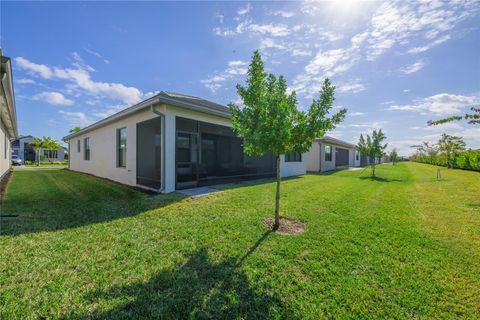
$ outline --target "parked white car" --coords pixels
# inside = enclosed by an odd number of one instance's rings
[[[19,166],[23,164],[22,161],[23,160],[16,155],[12,155],[12,165],[15,165],[13,166],[17,165]]]

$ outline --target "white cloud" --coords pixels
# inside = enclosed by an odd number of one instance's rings
[[[470,2],[408,2],[404,2],[384,2],[378,7],[371,18],[370,25],[366,31],[351,41],[358,45],[367,41],[367,60],[373,60],[395,45],[406,45],[410,43],[411,39],[421,39],[422,36],[430,41],[427,45],[419,46],[413,48],[407,51],[413,53],[423,52],[450,39],[452,37],[447,33],[462,21],[469,17],[473,16],[478,10],[474,1]]]
[[[225,81],[234,79],[238,77],[246,74],[248,69],[248,63],[244,61],[238,60],[228,62],[226,69],[220,72],[215,73],[211,75],[206,79],[200,81],[203,85],[213,93],[220,89]]]
[[[400,139],[389,139],[388,143],[390,148],[396,147],[400,154],[408,156],[414,154],[416,149],[411,147],[420,144],[425,141],[433,144],[437,142],[440,138],[441,134],[445,132],[452,135],[461,136],[466,143],[468,148],[474,148],[472,149],[480,148],[480,141],[478,138],[480,135],[480,128],[469,127],[465,128],[460,128],[457,126],[454,128],[446,128],[443,130],[433,134],[429,134],[422,136],[409,137]],[[413,127],[410,129],[417,129],[417,127]]]
[[[442,37],[441,37],[430,43],[424,46],[416,47],[412,48],[407,51],[408,53],[412,53],[414,54],[424,52],[430,49],[447,41],[451,38],[450,35],[446,35]]]
[[[78,52],[74,57],[76,61],[73,68],[65,68],[51,67],[44,65],[34,63],[22,57],[15,58],[18,67],[42,78],[47,79],[58,79],[70,82],[67,87],[70,93],[80,90],[92,96],[108,98],[115,100],[119,100],[127,104],[133,104],[139,102],[144,98],[144,94],[138,89],[134,87],[129,87],[119,83],[99,82],[91,80],[91,75],[92,69],[85,65],[78,58]]]
[[[382,105],[388,105],[393,104],[396,102],[394,100],[391,100],[387,101],[380,103]]]
[[[59,113],[62,114],[72,127],[76,127],[77,126],[81,127],[85,127],[93,123],[94,121],[86,116],[85,113],[81,112],[73,112],[61,110],[60,109]]]
[[[343,73],[351,68],[356,62],[356,58],[352,56],[351,49],[332,49],[334,50],[323,51],[319,51],[316,55],[305,67],[303,73],[299,75],[294,79],[293,86],[294,90],[300,93],[306,93],[310,96],[314,93],[319,91],[325,77],[331,77]],[[358,85],[356,89],[361,89]],[[349,89],[346,86],[345,89]]]
[[[287,25],[270,23],[268,24],[261,24],[253,23],[251,19],[246,19],[239,22],[235,28],[223,27],[217,27],[213,29],[216,35],[225,37],[232,36],[240,35],[246,33],[261,35],[266,35],[276,37],[288,36],[291,32]]]
[[[337,91],[340,93],[357,93],[365,90],[365,86],[357,79],[357,80],[351,82],[347,82],[339,85],[336,91]]]
[[[32,79],[24,78],[22,78],[15,81],[15,82],[19,84],[35,84],[36,82]]]
[[[424,60],[417,60],[416,62],[410,65],[404,67],[400,69],[401,72],[405,74],[409,74],[414,73],[422,69],[425,65],[425,64]]]
[[[100,59],[106,64],[110,64],[110,61],[102,56],[101,54],[88,48],[84,48],[84,51]]]
[[[361,112],[351,112],[350,114],[350,112],[346,114],[349,116],[353,116],[353,117],[365,115],[365,113]]]
[[[267,34],[275,37],[286,36],[290,34],[290,31],[287,25],[276,24],[270,23],[272,24],[250,24],[246,29],[252,32],[264,35]]]
[[[252,5],[250,3],[246,3],[248,4],[244,7],[240,8],[237,10],[237,14],[241,16],[244,15],[248,14],[251,10],[252,9]]]
[[[37,100],[44,101],[50,104],[55,105],[63,105],[67,106],[75,104],[74,103],[74,101],[66,98],[64,95],[58,92],[44,92],[37,94],[32,97],[33,100]]]
[[[271,38],[262,38],[260,42],[260,49],[263,50],[270,48],[281,49],[285,49],[285,47],[284,45],[279,43],[273,39]]]
[[[292,54],[291,52],[292,56],[311,56],[312,54],[312,52],[310,51],[298,49],[293,49]]]
[[[273,12],[273,15],[278,16],[280,16],[284,18],[290,18],[296,15],[295,14],[293,11],[284,11],[280,10],[278,11]]]
[[[22,69],[27,70],[35,74],[41,75],[40,76],[45,79],[49,79],[53,77],[53,72],[51,68],[44,65],[34,63],[22,57],[18,57],[14,59],[14,60],[19,68]]]
[[[435,95],[416,101],[412,104],[402,105],[393,105],[389,107],[389,110],[398,110],[420,112],[428,112],[437,115],[450,115],[459,113],[464,107],[479,103],[480,103],[479,97],[475,96],[467,96],[444,93],[439,94]]]
[[[79,69],[83,69],[88,71],[89,72],[94,72],[95,70],[94,68],[87,64],[85,62],[81,56],[76,52],[73,52],[72,56],[73,56],[74,61],[73,66]]]
[[[448,122],[450,123],[445,123],[433,126],[430,126],[426,125],[426,126],[422,128],[427,131],[438,131],[445,132],[445,130],[453,129],[458,130],[460,130],[464,128],[457,122]]]
[[[382,129],[382,126],[389,123],[388,121],[382,121],[379,120],[368,123],[364,123],[350,124],[349,127],[357,128],[361,128],[368,131],[366,132],[369,132],[375,130]]]
[[[99,119],[103,119],[116,113],[128,107],[128,105],[114,105],[110,106],[105,109],[92,112],[91,114]]]

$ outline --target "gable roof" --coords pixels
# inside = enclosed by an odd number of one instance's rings
[[[230,118],[231,114],[228,107],[213,102],[199,97],[193,96],[172,92],[161,91],[157,94],[132,106],[88,126],[78,131],[64,137],[63,140],[68,140],[76,136],[92,130],[122,118],[158,103],[163,103],[199,112],[206,113],[223,117]]]
[[[218,104],[204,99],[199,97],[191,96],[179,93],[171,92],[161,92],[157,95],[167,99],[171,99],[175,101],[203,107],[208,109],[226,113],[230,114],[229,108],[223,105]]]
[[[329,143],[349,148],[356,149],[356,147],[355,145],[345,141],[328,136],[324,136],[320,138],[316,138],[315,141],[321,143]]]

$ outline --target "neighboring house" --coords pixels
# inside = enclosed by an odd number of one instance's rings
[[[0,48],[0,130],[0,181],[4,179],[11,169],[11,153],[10,140],[15,139],[18,135],[18,131],[16,115],[16,108],[15,103],[13,83],[11,62],[9,58],[2,55],[2,52]]]
[[[159,94],[67,136],[63,139],[69,143],[70,156],[69,169],[87,173],[106,178],[128,185],[146,188],[166,193],[181,189],[223,183],[238,180],[256,179],[276,176],[276,161],[271,153],[254,158],[243,153],[242,140],[233,133],[229,109],[224,106],[196,97],[176,93],[160,92]],[[283,177],[306,174],[306,155],[290,153],[282,157],[280,170]]]
[[[315,139],[310,150],[307,154],[308,161],[307,164],[307,170],[314,172],[322,172],[361,166],[361,160],[362,158],[360,154],[356,149],[355,145],[329,136],[323,136],[325,137]]]
[[[25,161],[37,161],[37,156],[32,146],[34,142],[34,137],[30,135],[26,136],[20,136],[19,138],[12,141],[11,145],[13,152],[13,154],[18,156],[25,164]],[[68,150],[64,147],[59,148],[61,149],[55,150],[51,150],[42,148],[39,150],[40,160],[43,161],[62,161],[68,159]]]

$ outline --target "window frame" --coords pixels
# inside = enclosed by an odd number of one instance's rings
[[[77,152],[80,153],[81,151],[81,141],[79,138],[77,141]]]
[[[84,137],[84,160],[89,161],[91,158],[90,138],[91,137],[86,137],[85,139]]]
[[[127,127],[122,127],[117,129],[116,130],[116,164],[117,168],[126,168],[127,166],[127,136],[128,134]],[[125,144],[124,148],[122,148],[120,143],[121,139],[121,134],[122,130],[125,130]],[[121,165],[121,160],[122,158],[120,154],[121,150],[124,150],[125,157],[125,161]]]
[[[333,160],[333,155],[332,157],[333,152],[333,148],[332,145],[325,145],[324,160],[327,162],[332,162]],[[327,146],[329,151],[327,153]]]
[[[302,154],[294,151],[291,151],[286,153],[285,154],[284,156],[285,162],[302,162]]]

